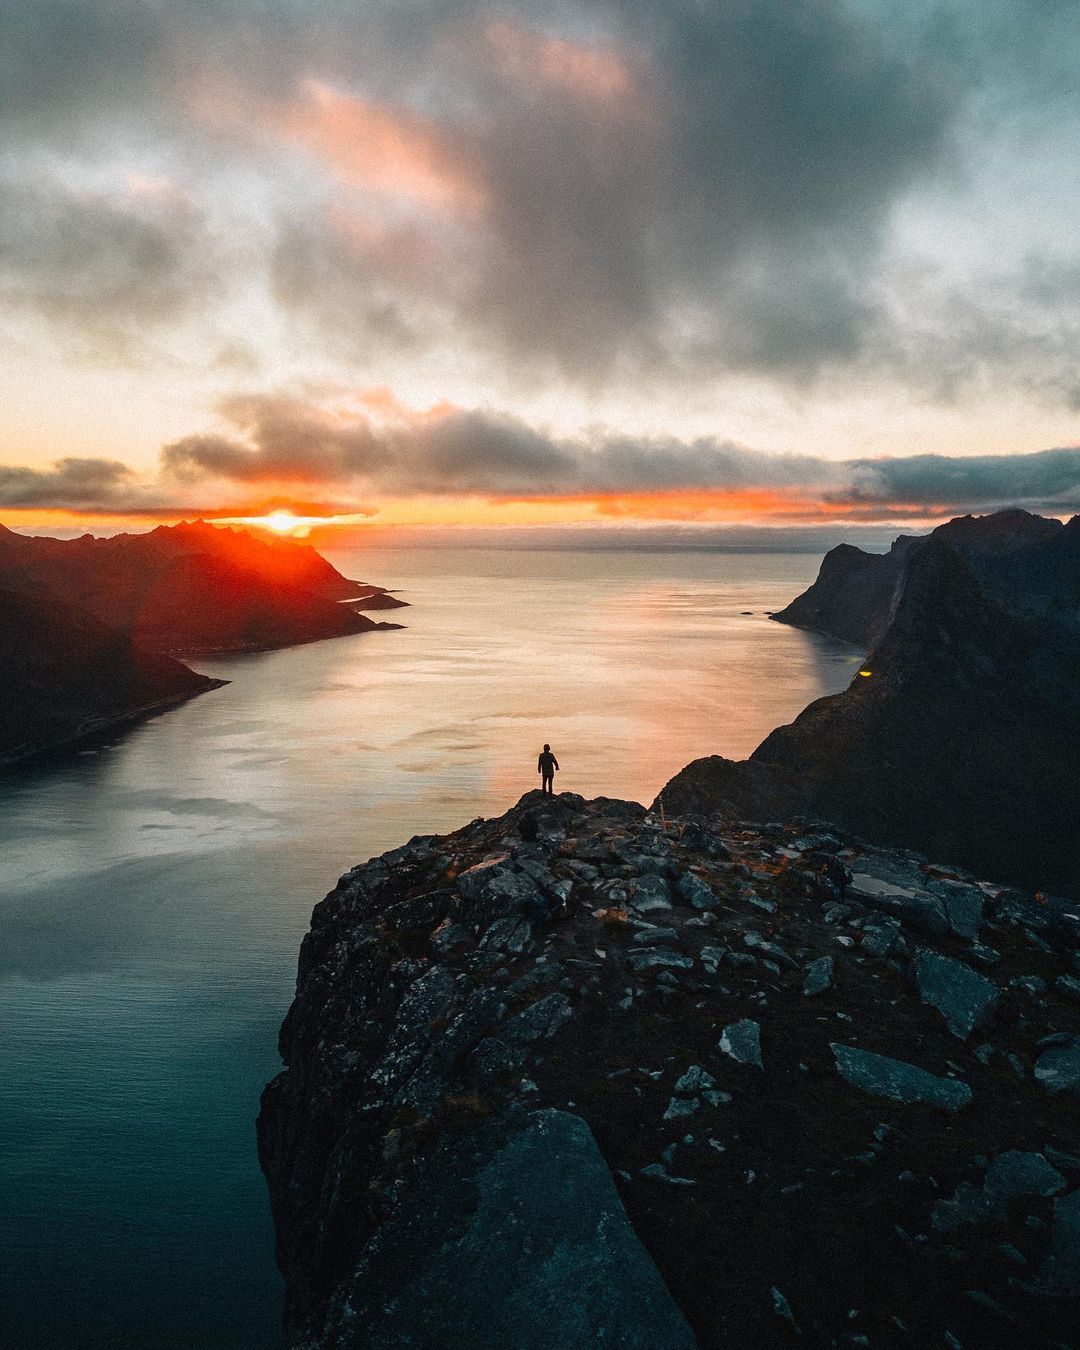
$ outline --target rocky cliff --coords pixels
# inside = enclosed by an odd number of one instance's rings
[[[961,520],[907,550],[877,641],[846,692],[812,703],[792,724],[776,730],[743,762],[708,756],[687,766],[662,791],[668,810],[726,810],[732,815],[766,820],[803,810],[890,845],[907,846],[1036,889],[1059,890],[1080,899],[1080,776],[1075,771],[1075,747],[1080,741],[1080,629],[1043,612],[1052,591],[1048,584],[1024,589],[1025,603],[1006,603],[1001,571],[991,586],[984,576],[1000,565],[1016,581],[1019,556],[1033,557],[1027,543],[1005,548],[1003,539],[1016,537],[999,528],[981,531]],[[998,548],[983,547],[975,563],[969,545],[957,546],[956,535],[998,542]],[[1077,532],[1054,522],[1048,535],[1053,544]],[[1020,533],[1046,537],[1035,517]]]
[[[1074,630],[1080,629],[1080,517],[1075,517],[1066,524],[1013,508],[982,517],[964,516],[945,523],[925,537],[899,536],[887,554],[872,554],[844,543],[826,553],[815,583],[772,618],[779,622],[819,631],[868,649],[884,636],[905,577],[906,567],[922,548],[948,545],[967,563],[987,597],[999,601],[1021,616],[1052,620]]]
[[[1080,1147],[1075,1120],[1080,1078],[1080,918],[1063,903],[1010,889],[910,854],[874,848],[806,820],[760,827],[717,816],[660,819],[632,803],[530,794],[505,815],[441,837],[423,837],[349,872],[314,912],[280,1046],[287,1068],[265,1091],[258,1129],[286,1285],[288,1345],[307,1350],[465,1350],[786,1346],[1058,1346],[1075,1342],[1080,1290]]]

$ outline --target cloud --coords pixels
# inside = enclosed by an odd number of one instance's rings
[[[138,492],[138,477],[129,466],[115,460],[70,457],[58,460],[49,470],[0,465],[0,506],[12,508],[65,508],[75,510],[113,509],[132,500]]]
[[[40,181],[32,185],[0,180],[0,301],[10,308],[37,312],[54,323],[67,340],[106,350],[112,356],[137,349],[146,330],[159,331],[193,310],[209,288],[212,247],[200,215],[184,194],[164,180],[148,180],[135,176],[114,192],[69,189],[56,182]]]
[[[441,308],[516,359],[547,361],[571,378],[594,378],[622,362],[660,366],[682,355],[711,366],[799,372],[851,356],[873,308],[863,289],[891,204],[912,179],[935,164],[956,109],[955,89],[934,61],[906,61],[890,50],[887,29],[857,18],[830,0],[813,0],[797,9],[783,0],[731,1],[706,9],[688,2],[619,11],[620,38],[597,43],[556,37],[506,17],[457,29],[447,74],[472,95],[435,118],[325,84],[305,84],[260,120],[260,130],[309,148],[344,184],[385,191],[438,208],[411,223],[414,248],[437,260],[410,284],[397,252],[378,248],[387,236],[370,228],[340,229],[343,219],[368,220],[373,209],[362,192],[305,245],[347,290],[389,283],[401,297]],[[476,217],[467,230],[448,229],[444,208],[466,202]]]
[[[1080,448],[1061,448],[1021,455],[953,457],[934,455],[848,462],[844,500],[869,506],[902,502],[941,508],[1016,504],[1057,513],[1080,511]]]
[[[0,223],[4,298],[110,356],[179,320],[203,325],[192,345],[209,352],[247,340],[251,314],[263,315],[267,357],[283,331],[299,351],[376,370],[391,354],[434,355],[469,375],[478,401],[515,383],[614,392],[653,383],[662,396],[734,373],[805,389],[815,377],[905,384],[943,401],[985,381],[1076,407],[1077,387],[1068,370],[1080,335],[1080,306],[1064,307],[1052,290],[1026,287],[1017,245],[1001,263],[1015,272],[996,306],[985,304],[985,276],[949,273],[950,249],[976,238],[986,217],[964,194],[984,181],[992,210],[1002,210],[1020,161],[1048,154],[1038,197],[1018,210],[1017,240],[1071,216],[1080,24],[1073,7],[1044,0],[919,0],[901,10],[880,0],[660,0],[648,5],[621,0],[377,4],[369,0],[253,5],[247,0],[182,0],[159,6],[131,0],[44,0],[0,6],[0,144],[9,204]],[[926,193],[941,201],[944,225],[925,244],[930,281],[915,293],[900,268],[904,207]],[[189,205],[95,188],[115,172],[178,174],[190,188]]]
[[[156,476],[141,476],[117,460],[67,458],[47,470],[0,466],[0,507],[175,515],[219,504],[210,514],[236,515],[274,503],[304,504],[309,514],[373,512],[379,501],[428,500],[580,504],[590,515],[690,522],[751,517],[775,523],[837,520],[868,521],[932,519],[1015,506],[1060,515],[1080,513],[1080,448],[1068,447],[1027,454],[957,457],[930,455],[832,460],[812,455],[766,453],[719,438],[632,437],[601,428],[561,437],[505,412],[440,405],[421,411],[408,409],[385,388],[314,396],[255,393],[230,397],[219,408],[226,430],[188,435],[163,446]]]
[[[241,435],[193,435],[167,445],[162,452],[163,479],[191,485],[202,482],[281,486],[394,496],[476,496],[498,500],[593,499],[605,501],[608,514],[642,514],[652,507],[666,516],[689,518],[727,498],[772,515],[799,513],[878,519],[918,515],[937,516],[1016,505],[1062,514],[1080,511],[1080,448],[1059,448],[1031,454],[958,457],[929,455],[836,461],[809,455],[764,453],[713,436],[694,439],[632,437],[601,429],[569,437],[553,435],[507,413],[440,406],[423,412],[408,410],[381,389],[372,394],[319,401],[292,396],[255,394],[227,401],[221,410]]]

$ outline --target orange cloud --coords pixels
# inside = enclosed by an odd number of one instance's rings
[[[435,205],[474,210],[484,203],[485,193],[480,165],[467,147],[433,120],[405,108],[386,105],[358,95],[345,94],[318,80],[306,80],[301,84],[299,98],[276,110],[276,129],[289,141],[320,157],[340,179],[379,192],[408,198]]]
[[[253,132],[285,142],[321,161],[339,180],[375,193],[457,211],[477,211],[487,198],[481,161],[467,143],[434,120],[405,107],[338,90],[323,81],[309,78],[299,82],[292,97],[281,100],[267,99],[225,78],[204,78],[190,93],[189,102],[194,112],[204,120],[234,132]]]
[[[484,31],[485,42],[503,70],[523,82],[542,85],[611,112],[618,111],[630,103],[640,88],[644,72],[640,59],[609,44],[585,43],[538,33],[503,18],[488,23]]]

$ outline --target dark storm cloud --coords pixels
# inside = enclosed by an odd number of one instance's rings
[[[448,88],[472,93],[464,109],[432,113],[431,123],[466,160],[479,204],[462,228],[439,218],[412,225],[412,233],[360,235],[333,224],[316,234],[291,229],[282,235],[277,260],[285,297],[325,297],[327,322],[338,330],[350,320],[338,297],[358,299],[383,282],[423,306],[437,298],[490,342],[521,357],[545,357],[575,378],[609,370],[620,357],[662,367],[681,347],[712,366],[800,372],[852,356],[874,307],[863,293],[888,210],[913,179],[936,163],[959,100],[957,84],[937,57],[891,51],[888,27],[858,18],[831,0],[793,6],[785,0],[727,0],[719,5],[600,6],[595,12],[614,20],[614,38],[583,42],[557,40],[509,17],[436,20]],[[351,143],[329,147],[302,95],[278,116],[302,142],[304,122],[331,170],[354,178]],[[398,100],[379,110],[413,128],[412,111]],[[373,111],[365,98],[352,103],[358,131]],[[341,96],[339,112],[349,117],[349,95]]]
[[[68,190],[54,183],[20,187],[9,182],[0,189],[0,298],[9,306],[28,307],[55,321],[70,339],[105,347],[112,356],[136,343],[143,331],[171,323],[198,303],[209,283],[210,245],[198,213],[189,203],[166,194],[162,198],[153,184],[114,196]]]
[[[897,502],[958,507],[968,504],[1027,504],[1060,512],[1080,510],[1080,449],[1062,448],[1024,455],[954,457],[927,455],[847,463],[847,481],[841,499],[871,505]]]
[[[118,461],[90,458],[65,458],[58,461],[48,470],[0,465],[0,506],[15,508],[65,508],[88,510],[102,507],[107,509],[129,501],[137,488],[137,477],[130,467]]]
[[[227,399],[222,409],[227,419],[250,434],[249,444],[220,435],[192,435],[166,445],[160,454],[164,473],[181,482],[195,482],[209,475],[241,483],[256,483],[279,479],[318,482],[342,481],[379,470],[390,461],[392,453],[365,420],[343,425],[311,406],[294,399],[272,396],[255,396]]]
[[[846,506],[865,519],[916,514],[943,514],[1018,505],[1061,513],[1080,511],[1080,448],[1060,448],[1032,454],[957,458],[937,455],[834,461],[815,456],[767,454],[709,436],[692,440],[629,437],[601,431],[589,436],[555,437],[510,415],[480,410],[445,409],[380,418],[363,412],[333,413],[296,397],[254,395],[228,403],[223,411],[244,431],[243,437],[190,436],[162,450],[163,477],[189,485],[216,479],[246,485],[288,482],[314,487],[396,494],[466,494],[497,498],[587,497],[674,492],[762,493],[807,505]]]
[[[465,344],[510,377],[519,371],[577,381],[702,378],[740,369],[798,381],[827,366],[899,373],[925,384],[928,367],[907,350],[919,333],[888,310],[879,282],[894,209],[915,186],[963,171],[977,100],[1012,113],[1075,105],[1076,7],[1047,0],[949,0],[898,7],[869,0],[681,0],[511,4],[270,0],[35,0],[0,5],[0,143],[13,159],[7,181],[23,192],[33,154],[94,161],[140,154],[175,167],[227,217],[231,182],[259,183],[265,229],[242,264],[208,248],[206,232],[74,200],[69,190],[34,181],[40,240],[17,236],[5,249],[8,294],[71,327],[97,325],[101,313],[127,307],[127,328],[137,331],[186,305],[213,323],[218,289],[190,284],[196,274],[261,288],[314,340],[364,360],[388,346],[415,353],[439,344]],[[975,368],[1009,369],[1020,384],[1070,398],[1067,374],[1015,355],[1029,326],[1014,312],[994,317],[1002,336],[997,353],[982,330],[940,332],[941,363],[961,385]],[[389,144],[413,167],[403,184],[377,168]],[[1080,319],[1071,316],[1065,342],[1074,347]],[[233,235],[251,230],[238,204]],[[332,117],[310,92],[335,99]]]

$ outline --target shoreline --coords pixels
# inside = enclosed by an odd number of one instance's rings
[[[118,732],[229,684],[233,681],[206,676],[207,684],[202,689],[173,696],[134,708],[107,718],[94,719],[93,725],[84,725],[71,736],[30,748],[0,755],[0,772],[32,765],[52,758],[63,759],[69,757],[71,753],[101,738],[107,738]]]

